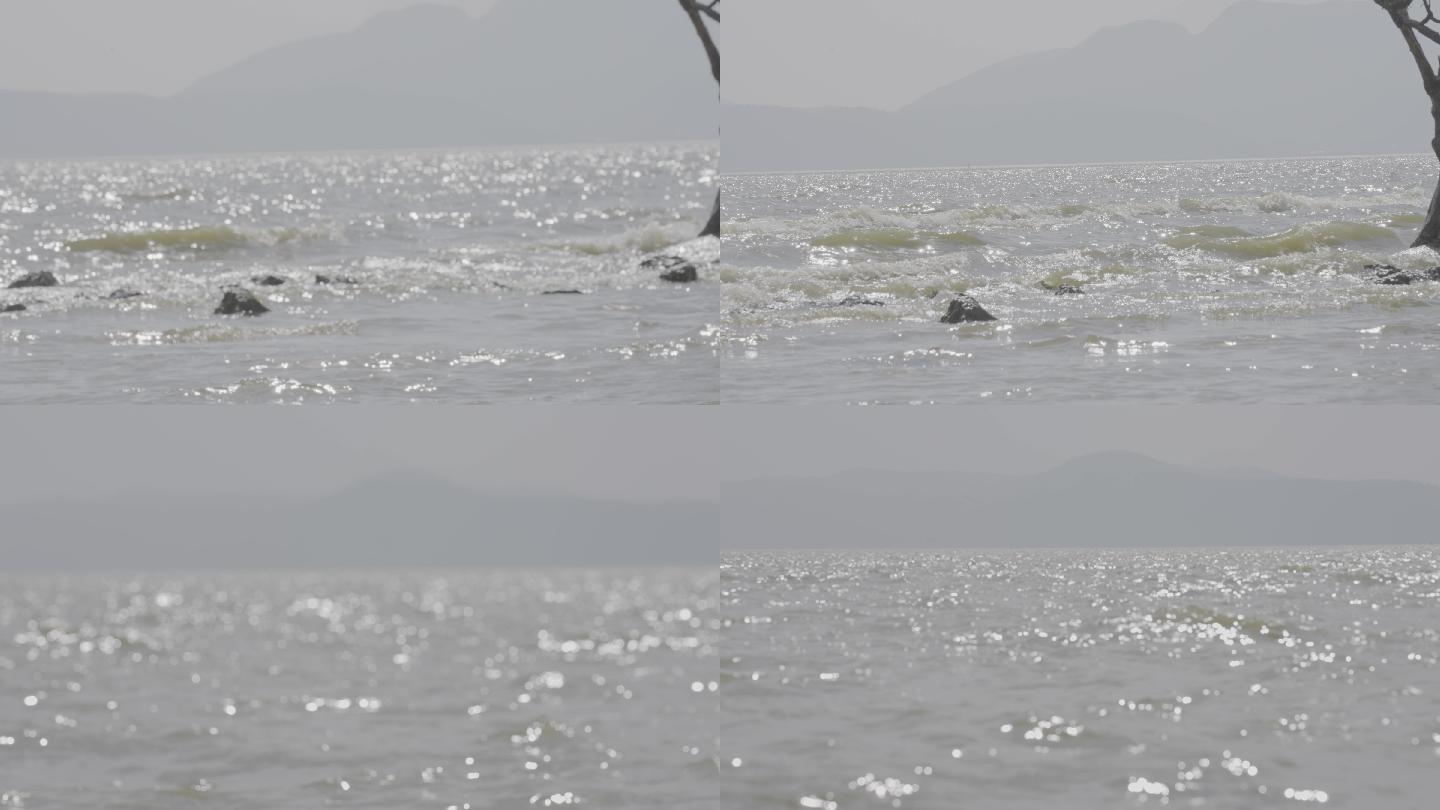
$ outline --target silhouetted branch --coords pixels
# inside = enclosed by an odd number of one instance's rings
[[[720,18],[718,7],[720,0],[679,0],[681,6],[691,20],[707,54],[715,81],[720,84],[720,53],[706,22],[707,18],[719,24]],[[718,190],[710,218],[699,236],[710,236],[719,237],[721,230],[721,199]]]
[[[1412,12],[1417,0],[1374,0],[1389,16],[1404,38],[1407,47],[1421,75],[1426,93],[1429,98],[1434,126],[1434,136],[1431,142],[1433,151],[1440,157],[1440,68],[1431,62],[1424,49],[1420,36],[1440,45],[1440,18],[1436,17],[1431,0],[1418,0],[1425,16],[1417,18]],[[1440,185],[1437,185],[1424,223],[1412,246],[1427,246],[1440,251]]]
[[[681,6],[690,18],[704,47],[711,66],[713,76],[716,82],[720,83],[720,53],[708,28],[705,17],[718,23],[720,19],[718,8],[719,0],[712,0],[708,3],[698,0],[678,0]]]

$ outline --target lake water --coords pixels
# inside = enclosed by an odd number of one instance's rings
[[[723,387],[726,401],[784,403],[963,403],[999,400],[1113,400],[1200,403],[1434,402],[1440,394],[1440,282],[1395,287],[1377,284],[1364,265],[1379,262],[1420,270],[1440,265],[1440,257],[1428,249],[1408,250],[1437,180],[1433,155],[1223,162],[726,176],[725,187]],[[968,291],[999,321],[946,327],[938,322],[952,297]],[[1042,286],[1077,285],[1085,294],[1057,296]]]
[[[669,284],[638,264],[644,255],[693,238],[707,219],[715,191],[717,146],[680,144],[409,153],[296,155],[0,164],[0,287],[30,272],[50,271],[60,286],[0,291],[0,305],[24,304],[26,311],[0,315],[0,402],[446,402],[596,401],[690,403],[714,401],[717,389],[715,321],[719,294],[704,280],[719,252],[718,239],[691,241],[676,249],[702,265],[700,284]],[[213,315],[227,285],[249,287],[272,312],[253,319]],[[254,278],[283,279],[283,286],[257,286]],[[119,291],[143,295],[112,300]]]
[[[1416,808],[1432,806],[1440,783],[1440,550],[1417,548],[838,554],[734,554],[724,557],[721,591],[721,759],[729,771],[730,807],[881,808],[1121,808],[1138,806]]]
[[[19,578],[0,580],[0,807],[113,808],[509,807],[714,808],[713,713],[716,702],[716,570],[618,570]]]

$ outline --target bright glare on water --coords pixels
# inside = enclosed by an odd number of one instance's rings
[[[731,807],[881,808],[1120,808],[1137,806],[1418,808],[1435,806],[1440,781],[1440,550],[1417,548],[1318,549],[726,555],[721,579],[721,755]]]
[[[0,581],[0,807],[60,808],[289,807],[457,808],[540,807],[712,808],[716,777],[710,719],[716,700],[716,570],[498,571],[485,573],[253,575],[110,578],[31,578]]]
[[[719,252],[715,239],[691,241],[708,216],[714,195],[717,149],[711,145],[636,145],[410,153],[290,155],[0,164],[0,289],[29,272],[51,271],[59,287],[0,290],[0,306],[23,305],[26,311],[0,315],[0,390],[8,402],[434,402],[601,401],[696,403],[715,399],[717,362],[713,334],[719,294],[703,282]],[[685,241],[681,251],[702,263],[702,284],[665,284],[638,263],[645,254]],[[227,284],[253,290],[272,312],[256,319],[213,315]],[[257,286],[254,278],[282,278],[283,286]]]
[[[1378,285],[1363,266],[1381,262],[1419,271],[1440,265],[1440,257],[1428,249],[1410,250],[1438,174],[1433,155],[1195,163],[735,176],[725,178],[723,391],[727,400],[742,402],[973,402],[1003,400],[1123,399],[1144,402],[1433,402],[1440,391],[1440,370],[1432,360],[1440,346],[1440,281],[1401,286]],[[968,290],[999,321],[951,326],[937,323],[950,299]],[[1085,294],[1057,296],[1043,286],[1078,286]]]

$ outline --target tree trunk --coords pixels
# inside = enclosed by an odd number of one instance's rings
[[[713,76],[718,86],[721,80],[719,49],[710,33],[700,10],[697,6],[695,0],[679,0],[680,5],[690,19],[706,53]],[[709,219],[699,235],[700,237],[712,236],[719,237],[721,233],[720,191],[717,191],[716,199]],[[719,21],[718,14],[713,9],[718,3],[711,3],[710,15],[713,20]],[[719,100],[717,91],[717,112]]]
[[[1438,182],[1430,204],[1425,222],[1411,247],[1429,247],[1440,251],[1440,182]],[[1435,128],[1435,135],[1432,141],[1432,149],[1440,161],[1440,91],[1431,94],[1432,116]]]
[[[701,237],[712,236],[719,237],[721,234],[721,222],[720,193],[717,191],[716,199],[709,219],[706,225],[700,234]],[[1440,194],[1440,185],[1437,185],[1437,194]],[[1432,204],[1432,218],[1434,215],[1434,207]]]

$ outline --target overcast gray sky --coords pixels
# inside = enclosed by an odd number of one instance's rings
[[[138,92],[163,95],[175,92],[205,75],[269,47],[305,37],[352,30],[379,11],[421,4],[422,0],[6,0],[0,3],[0,89],[63,92]],[[463,8],[477,15],[489,9],[495,0],[428,0]]]
[[[999,60],[1035,51],[1074,46],[1100,28],[1145,19],[1175,20],[1196,31],[1210,22],[1234,0],[1028,0],[1019,3],[991,0],[730,0],[726,3],[728,47],[723,94],[726,102],[788,106],[867,106],[893,110],[927,92]]]

